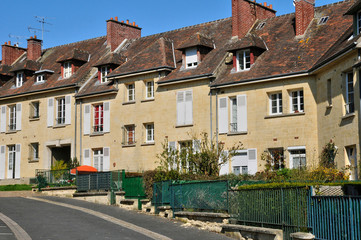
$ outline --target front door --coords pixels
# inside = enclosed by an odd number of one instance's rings
[[[15,160],[16,154],[15,145],[11,145],[9,146],[8,163],[8,178],[10,178],[14,179],[15,177]]]

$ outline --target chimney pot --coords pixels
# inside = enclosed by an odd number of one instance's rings
[[[125,39],[133,39],[141,37],[141,29],[138,29],[130,26],[135,26],[135,22],[131,24],[130,25],[129,20],[126,20],[126,24],[124,24],[124,21],[119,22],[117,17],[116,16],[116,21],[107,21],[107,45],[110,46],[111,51],[114,51],[124,40]]]
[[[138,27],[138,25],[135,26]]]
[[[112,16],[110,19],[111,20],[113,20]]]
[[[123,23],[124,23],[124,20],[120,21]]]
[[[127,24],[129,24],[129,20],[127,18],[126,23]]]
[[[116,15],[115,20],[118,21],[118,17]]]
[[[135,26],[135,22],[133,22],[133,26]]]
[[[273,5],[271,3],[269,6],[270,9],[273,9]]]
[[[11,45],[11,41],[10,42],[9,40],[8,45]]]
[[[264,6],[267,7],[267,2],[264,2]]]

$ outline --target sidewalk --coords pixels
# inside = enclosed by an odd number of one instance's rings
[[[39,193],[30,191],[0,191],[0,197],[35,197],[40,195]]]

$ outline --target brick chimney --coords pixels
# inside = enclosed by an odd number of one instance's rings
[[[299,36],[304,34],[310,23],[314,17],[315,0],[294,0],[295,8],[295,16],[296,20],[295,21],[296,31],[296,35]]]
[[[27,59],[30,60],[34,60],[34,61],[38,59],[41,55],[42,49],[42,40],[36,38],[38,37],[35,36],[33,37],[29,37],[31,38],[27,40]]]
[[[2,64],[5,65],[12,65],[16,59],[18,59],[25,51],[26,53],[26,49],[15,46],[17,45],[12,46],[10,41],[8,42],[4,42],[6,43],[2,45]]]
[[[255,1],[247,0],[232,0],[232,36],[237,36],[240,38],[244,37],[257,19],[261,20],[273,17],[275,17],[276,11],[272,9],[272,5],[267,6],[267,3],[262,4],[258,3],[254,0]]]
[[[111,47],[111,51],[113,51],[122,43],[124,39],[133,39],[141,37],[141,28],[139,28],[133,21],[133,24],[129,23],[129,19],[125,24],[124,21],[120,22],[119,22],[117,17],[114,18],[116,19],[111,18],[111,19],[106,21],[107,23],[107,45]]]

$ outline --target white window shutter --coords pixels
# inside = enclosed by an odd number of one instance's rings
[[[256,174],[257,172],[257,149],[248,149],[248,173],[252,175]]]
[[[172,142],[168,142],[168,150],[169,152],[176,151],[176,142],[174,141],[170,141]],[[169,170],[173,170],[171,169],[176,170],[177,168],[177,164],[174,160],[171,164],[170,162],[169,169]]]
[[[227,133],[228,131],[228,103],[227,98],[219,98],[218,117],[219,124],[218,129],[219,127],[219,133]]]
[[[6,166],[5,161],[6,163],[6,158],[5,151],[6,147],[7,146],[4,145],[0,146],[0,179],[5,179],[5,170]]]
[[[193,122],[193,100],[192,91],[185,91],[185,124],[192,124]]]
[[[0,122],[1,120],[0,125],[0,129],[1,133],[7,132],[6,131],[6,108],[8,107],[4,106],[1,106],[1,111]]]
[[[91,166],[90,151],[90,149],[84,149],[83,165],[86,165]]]
[[[110,148],[108,147],[104,147],[103,150],[103,171],[110,171]]]
[[[54,123],[54,98],[48,98],[48,102],[47,115],[47,125],[48,127],[52,127]]]
[[[185,92],[183,91],[179,91],[181,92],[177,92],[177,125],[184,125],[185,123]]]
[[[14,149],[16,149],[15,164],[15,178],[20,178],[20,174],[21,158],[21,146],[20,144],[16,144],[16,148]]]
[[[16,130],[21,130],[22,116],[22,105],[21,103],[17,103],[16,106]]]
[[[65,96],[65,124],[71,124],[71,96]]]
[[[103,105],[103,132],[110,132],[110,102],[104,102]]]
[[[220,166],[220,170],[219,175],[224,175],[229,174],[229,162],[228,160],[225,164],[221,165]],[[224,151],[224,153],[222,153],[228,155],[228,151]],[[221,161],[221,159],[219,159],[219,164]]]
[[[83,127],[83,131],[84,135],[86,134],[90,134],[91,116],[91,105],[89,104],[85,105],[84,106],[84,110]]]
[[[237,98],[237,131],[240,132],[246,132],[247,130],[247,99],[246,95],[238,95]]]

